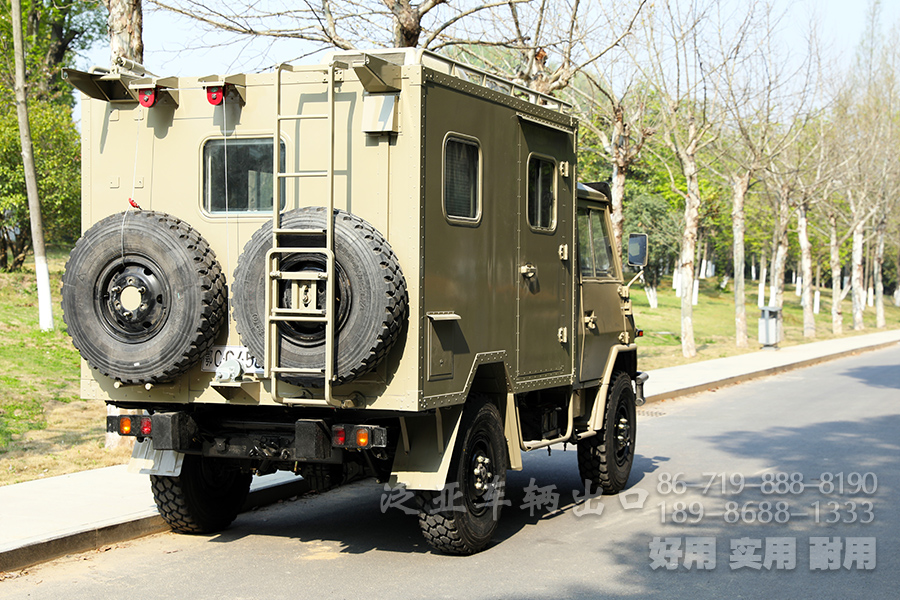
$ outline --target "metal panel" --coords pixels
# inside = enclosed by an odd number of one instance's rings
[[[519,158],[519,210],[518,223],[519,235],[518,265],[517,378],[571,372],[571,351],[574,335],[571,326],[573,305],[571,271],[571,261],[561,259],[560,247],[572,244],[573,180],[555,171],[555,210],[552,227],[533,227],[528,215],[529,182],[528,178],[529,160],[552,160],[557,164],[574,160],[574,137],[562,131],[525,121],[520,121]]]

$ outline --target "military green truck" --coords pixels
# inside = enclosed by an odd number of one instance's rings
[[[522,453],[564,442],[577,444],[579,470],[592,488],[615,494],[626,486],[634,456],[636,414],[647,375],[638,371],[633,316],[619,251],[610,240],[608,187],[576,183],[577,121],[563,102],[433,53],[408,49],[333,53],[317,65],[282,64],[270,73],[161,78],[124,59],[110,69],[68,70],[65,77],[82,93],[82,219],[84,230],[66,265],[62,290],[65,321],[82,358],[81,395],[128,411],[108,418],[108,430],[138,438],[132,464],[148,474],[162,517],[178,532],[212,532],[229,526],[245,501],[252,475],[290,470],[325,488],[360,472],[414,495],[422,532],[434,549],[464,555],[484,549],[496,527],[508,469],[522,470]],[[630,264],[646,265],[646,236],[633,236],[628,243]]]

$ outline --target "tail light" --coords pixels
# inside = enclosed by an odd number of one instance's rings
[[[341,448],[352,449],[364,449],[387,446],[387,430],[383,427],[368,425],[345,425],[341,424],[332,426],[332,446]]]

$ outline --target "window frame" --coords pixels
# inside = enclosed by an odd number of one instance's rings
[[[551,156],[538,153],[529,153],[526,163],[526,167],[525,180],[526,184],[525,211],[526,223],[533,232],[552,234],[556,232],[558,221],[558,210],[559,178],[558,174],[559,164],[557,159]],[[550,227],[537,227],[531,223],[529,205],[531,194],[531,189],[530,170],[533,159],[551,163],[553,168],[552,210]]]
[[[588,229],[593,275],[585,275],[581,268],[581,254],[584,250],[580,242],[581,240],[580,231],[576,230],[576,239],[578,239],[577,260],[579,277],[584,280],[618,281],[618,264],[614,249],[611,242],[611,224],[609,218],[609,209],[603,206],[579,205],[576,210],[576,229],[579,222],[579,214],[583,211],[587,213]],[[605,273],[598,275],[597,260],[595,253],[593,223],[592,216],[595,212],[598,216],[602,227],[607,228],[606,247],[609,254],[609,266]]]
[[[215,219],[227,217],[231,218],[235,217],[253,219],[265,218],[273,212],[273,206],[260,210],[249,211],[251,210],[230,209],[212,210],[207,201],[209,192],[207,188],[207,176],[205,154],[207,145],[211,142],[221,142],[225,140],[229,142],[245,142],[249,140],[263,140],[271,148],[273,144],[272,135],[266,132],[255,132],[236,135],[215,135],[204,137],[199,145],[199,175],[200,179],[199,192],[200,213],[210,218]],[[280,142],[283,173],[288,161],[287,150],[289,145],[283,136]],[[287,190],[286,181],[282,179],[281,207],[282,211],[287,204]],[[276,177],[272,174],[274,187]],[[273,205],[275,195],[273,186]]]
[[[477,227],[481,223],[483,212],[483,175],[484,165],[482,145],[479,138],[452,131],[445,134],[442,144],[441,163],[441,205],[443,216],[450,224],[462,226]],[[475,203],[475,217],[465,217],[450,215],[447,210],[446,194],[447,190],[446,162],[447,158],[447,147],[450,142],[457,142],[477,147],[478,162],[476,178]]]

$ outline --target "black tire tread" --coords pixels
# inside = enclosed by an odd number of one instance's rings
[[[408,315],[408,294],[398,257],[377,229],[361,218],[351,213],[335,209],[335,218],[341,220],[354,230],[359,238],[365,241],[381,267],[386,285],[383,308],[378,309],[382,316],[381,329],[369,350],[366,358],[336,374],[335,385],[349,382],[369,372],[386,357],[399,337]],[[251,268],[246,262],[255,259],[248,250],[272,237],[272,225],[271,221],[254,233],[239,257],[235,274],[246,272]],[[241,316],[245,309],[238,294],[233,294],[232,301],[235,327],[244,344],[253,350],[253,337],[249,331],[253,326]],[[308,378],[294,378],[289,375],[281,377],[291,383],[310,384]],[[324,215],[325,207],[309,207],[298,211]],[[256,356],[261,364],[264,356]],[[318,382],[311,382],[315,385],[321,385],[321,377]],[[290,218],[290,213],[286,213],[285,219]]]
[[[614,460],[613,451],[608,446],[611,441],[605,430],[599,432],[595,435],[578,441],[578,463],[580,475],[583,480],[591,480],[592,486],[598,486],[607,494],[617,494],[625,488],[617,485],[612,476],[610,463]],[[612,385],[607,398],[605,399],[607,412],[613,409],[612,403],[619,386],[626,385],[630,388],[631,379],[627,373],[620,371],[615,371],[611,377]]]
[[[130,214],[129,218],[146,220],[146,227],[158,227],[170,230],[188,252],[202,290],[202,310],[199,323],[194,333],[193,342],[187,347],[178,360],[169,365],[160,367],[156,372],[139,378],[124,376],[94,363],[84,351],[77,338],[73,337],[73,343],[91,367],[106,376],[126,384],[163,383],[172,381],[189,370],[214,343],[226,315],[226,288],[225,277],[213,251],[206,240],[189,224],[177,218],[162,212],[139,210]],[[92,231],[102,231],[107,225],[116,226],[122,222],[122,212],[101,220],[76,242],[62,278],[63,293],[69,287],[73,287],[75,274],[70,272],[68,268],[72,256],[79,252],[85,252]],[[69,326],[65,309],[63,309],[63,321]]]

